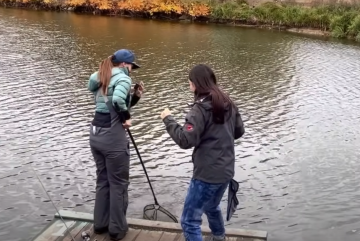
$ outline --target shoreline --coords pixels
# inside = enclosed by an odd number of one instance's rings
[[[324,30],[320,28],[314,27],[298,26],[300,27],[291,26],[284,24],[266,24],[256,20],[250,22],[246,20],[226,19],[216,18],[209,16],[203,16],[195,17],[188,14],[168,13],[161,13],[149,14],[145,12],[134,12],[123,10],[103,10],[90,6],[84,6],[58,5],[46,4],[40,0],[31,3],[27,2],[14,2],[10,0],[0,0],[0,7],[4,8],[42,11],[59,12],[71,12],[79,14],[119,17],[137,19],[150,19],[162,21],[170,21],[180,23],[198,23],[226,25],[245,28],[262,29],[273,30],[298,34],[305,36],[313,36],[338,39],[342,37],[334,37],[329,29]],[[346,39],[354,40],[356,39],[348,36],[341,38]]]

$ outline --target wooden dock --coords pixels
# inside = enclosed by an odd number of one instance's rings
[[[54,220],[37,236],[32,241],[75,241],[70,237],[72,236],[76,241],[83,241],[81,234],[85,231],[89,231],[91,236],[90,241],[110,241],[108,234],[97,235],[93,233],[93,215],[91,214],[64,210],[60,210],[55,216]],[[122,241],[185,241],[180,224],[174,223],[135,219],[128,218],[129,231]],[[236,229],[226,229],[227,241],[263,241],[267,240],[267,231]],[[204,238],[210,235],[210,229],[205,226],[201,226]],[[66,225],[70,230],[71,236],[68,233]],[[61,219],[60,216],[64,219],[66,226]]]

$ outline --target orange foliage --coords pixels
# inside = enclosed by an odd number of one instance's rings
[[[205,5],[197,4],[198,5],[193,5],[189,10],[189,15],[192,16],[197,17],[201,16],[205,16],[209,15],[210,11],[210,8],[209,7]]]
[[[84,4],[85,4],[86,0],[68,0],[67,3],[68,4],[72,6],[80,6]]]
[[[143,11],[145,6],[145,2],[142,0],[132,0],[124,1],[122,0],[118,3],[123,2],[123,6],[122,10],[127,10],[137,12]]]
[[[62,2],[64,6],[70,6],[74,7],[78,6],[89,5],[97,9],[102,10],[123,10],[132,12],[147,13],[151,15],[155,13],[162,13],[169,14],[173,13],[178,14],[184,14],[189,15],[193,17],[206,16],[210,14],[210,8],[206,4],[202,3],[195,3],[196,0],[39,0],[48,5],[57,4]],[[15,1],[25,3],[29,3],[33,1],[39,1],[37,0],[12,0]]]
[[[84,4],[89,3],[90,5],[95,7],[101,10],[107,10],[112,9],[112,2],[109,0],[88,0],[90,1],[84,0],[68,0],[65,2],[69,5],[74,6],[80,6]],[[42,0],[45,1],[47,0]]]
[[[174,2],[163,0],[120,0],[118,3],[118,8],[122,10],[125,10],[137,12],[146,12],[151,14],[158,12],[170,13],[172,12],[180,14],[183,13],[183,8],[180,3],[181,2],[176,1]]]
[[[110,1],[108,0],[90,0],[90,4],[93,5],[97,6],[99,8],[97,9],[104,10],[108,10],[112,8],[112,5]]]
[[[188,14],[193,17],[204,16],[208,15],[210,11],[209,7],[206,5],[197,3],[197,4],[184,5],[180,0],[121,0],[114,2],[111,0],[88,0],[91,5],[96,7],[101,10],[124,10],[134,12],[138,12],[149,13],[151,16],[155,13],[164,13],[168,14],[172,13],[181,14]],[[67,0],[67,3],[73,6],[77,6],[85,4],[86,0]]]

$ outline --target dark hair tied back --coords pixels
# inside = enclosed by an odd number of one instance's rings
[[[202,98],[210,94],[212,103],[213,115],[213,123],[223,124],[225,121],[225,117],[228,109],[229,113],[228,118],[230,118],[232,113],[234,104],[233,103],[229,96],[222,91],[217,84],[217,80],[215,74],[209,66],[203,64],[199,64],[192,68],[189,74],[189,79],[194,84],[196,89],[195,94],[195,100]]]

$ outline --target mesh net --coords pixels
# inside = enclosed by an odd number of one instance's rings
[[[148,204],[150,205],[146,205],[144,208],[143,218],[149,220],[158,221],[169,222],[173,222],[178,223],[178,222],[177,218],[168,211],[159,205],[153,204]]]
[[[168,222],[173,222],[178,223],[177,218],[168,211],[160,206],[158,203],[148,175],[145,167],[133,137],[129,129],[127,129],[129,135],[135,149],[139,158],[139,159],[144,171],[148,182],[152,193],[154,198],[155,204],[151,204],[147,205],[144,207],[143,218],[147,220],[159,221]]]

